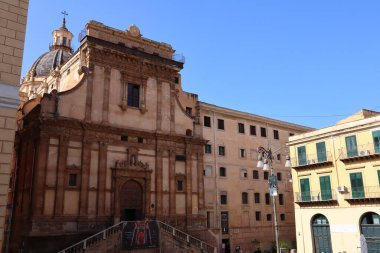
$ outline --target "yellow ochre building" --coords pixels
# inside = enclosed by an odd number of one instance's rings
[[[369,253],[380,252],[380,155],[380,113],[368,110],[361,110],[360,112],[340,121],[336,125],[318,130],[290,137],[288,142],[292,163],[292,171],[294,195],[296,224],[297,252],[302,253],[326,253],[337,252],[354,253],[361,252],[365,240]]]

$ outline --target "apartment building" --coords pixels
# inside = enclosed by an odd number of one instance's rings
[[[261,146],[266,148],[270,147],[274,152],[273,165],[279,188],[276,199],[279,230],[279,239],[290,246],[295,246],[295,230],[292,185],[289,181],[290,177],[290,168],[285,168],[285,158],[288,153],[288,149],[285,145],[289,136],[306,132],[312,129],[290,123],[200,102],[200,107],[203,130],[203,138],[209,141],[205,144],[204,171],[205,206],[207,219],[207,225],[217,238],[225,252],[233,252],[237,247],[246,252],[251,252],[258,249],[265,250],[270,250],[275,240],[274,233],[272,198],[269,193],[268,182],[269,171],[257,168],[257,148]]]
[[[361,111],[339,122],[333,126],[290,137],[289,144],[290,153],[292,158],[292,167],[297,239],[297,250],[301,253],[317,252],[315,253],[337,252],[356,253],[360,251],[365,239],[369,253],[380,252],[380,143],[380,113],[366,110]]]

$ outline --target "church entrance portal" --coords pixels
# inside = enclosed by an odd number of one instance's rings
[[[128,221],[142,220],[144,218],[143,211],[143,193],[141,185],[135,181],[131,180],[126,182],[121,189],[120,194],[120,202],[121,220]]]

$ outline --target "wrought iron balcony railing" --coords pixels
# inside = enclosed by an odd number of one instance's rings
[[[348,188],[347,193],[345,193],[345,196],[344,196],[346,200],[351,200],[370,199],[379,199],[380,201],[380,186],[369,186],[367,187],[356,187]]]
[[[306,156],[301,156],[295,157],[291,159],[292,167],[294,168],[301,167],[314,166],[325,165],[329,163],[332,163],[332,156],[330,152],[324,152],[326,153],[308,154],[304,155]]]
[[[301,192],[295,192],[294,195],[294,201],[297,203],[306,203],[317,202],[332,201],[336,201],[337,199],[336,192],[333,190],[325,190],[321,191],[317,191]]]
[[[373,157],[380,156],[380,144],[376,144],[372,142],[373,143],[369,143],[355,147],[351,148],[352,149],[342,148],[340,150],[340,154],[339,158],[344,161],[345,160],[356,159]]]

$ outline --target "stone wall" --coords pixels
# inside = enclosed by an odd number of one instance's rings
[[[20,78],[26,25],[28,5],[28,0],[0,0],[0,250],[5,239],[4,232],[7,199],[11,168],[13,163],[13,144],[16,126],[15,121],[16,115],[16,111],[18,104],[18,87],[20,82]]]

